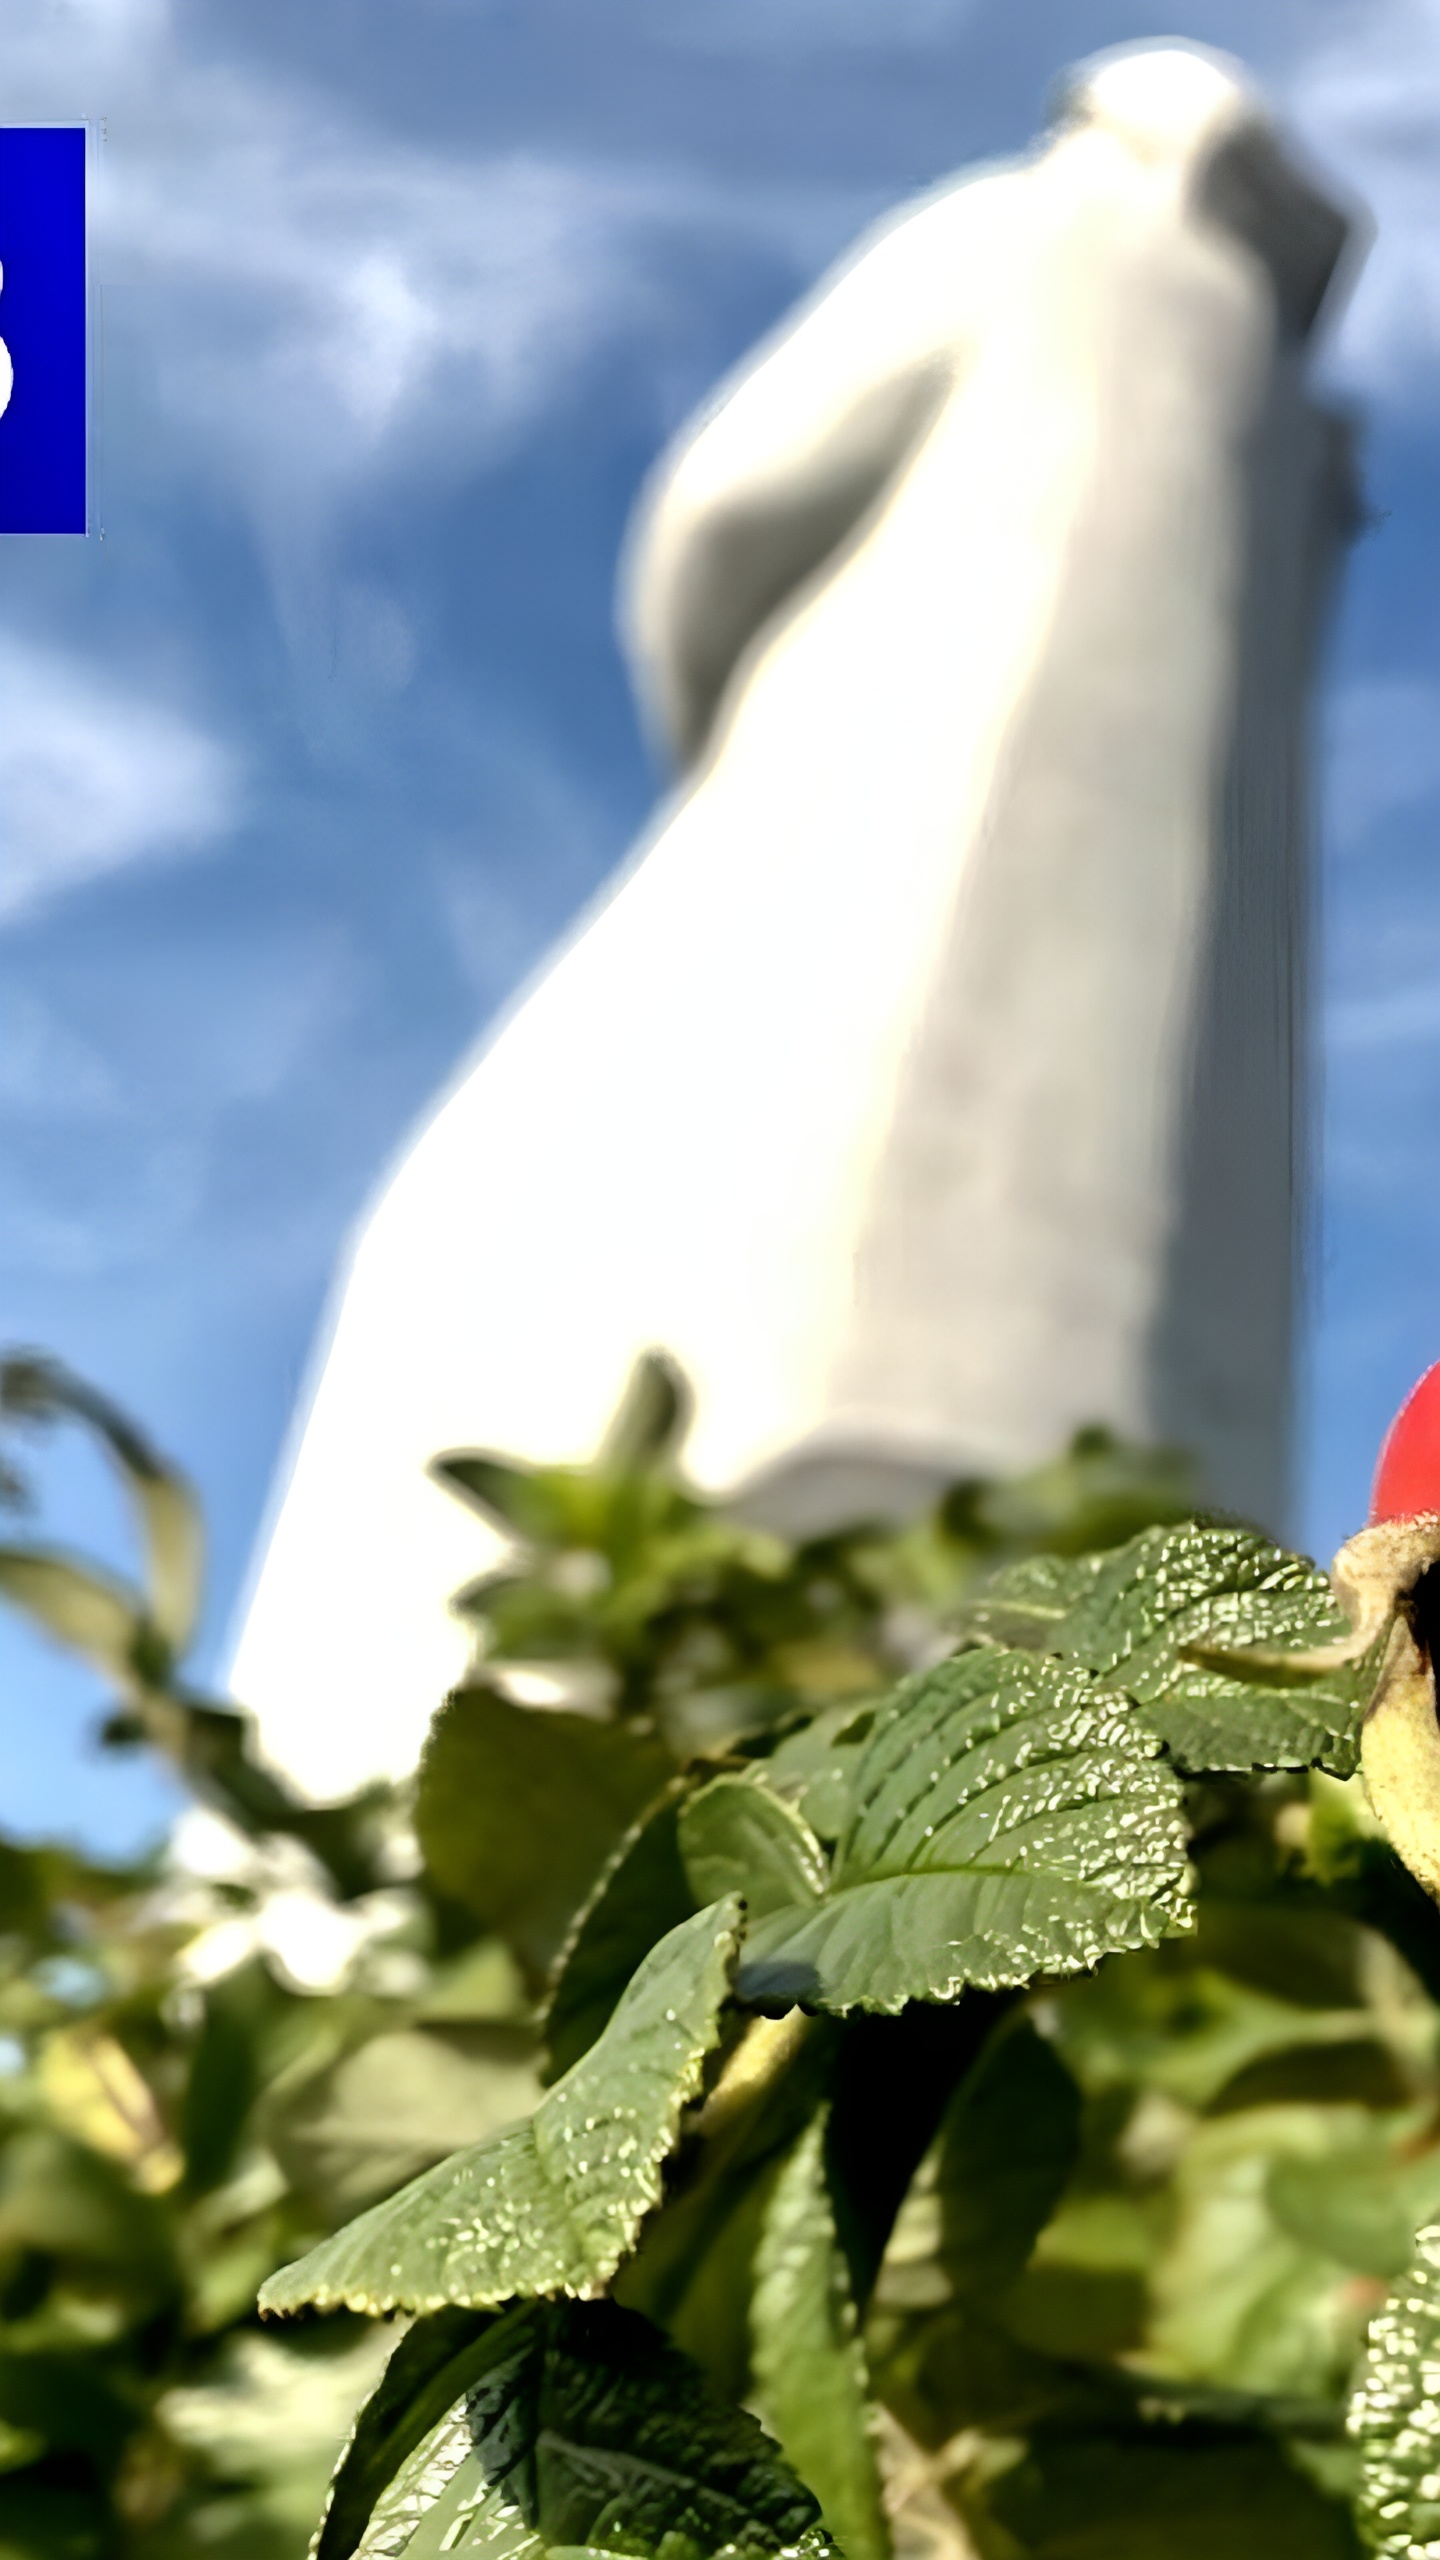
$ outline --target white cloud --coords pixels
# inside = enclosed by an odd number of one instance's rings
[[[706,321],[686,291],[687,250],[722,240],[782,260],[799,286],[876,208],[866,194],[825,183],[736,188],[695,171],[535,151],[462,154],[399,140],[317,90],[246,63],[195,60],[158,0],[13,0],[0,52],[11,114],[105,116],[93,170],[94,273],[104,296],[112,382],[128,367],[160,412],[161,448],[245,506],[256,532],[285,634],[296,660],[328,657],[334,636],[337,549],[355,505],[391,474],[443,488],[501,461],[535,420],[575,394],[599,351],[625,345],[663,433],[696,395],[695,341]]]
[[[1376,238],[1339,326],[1328,370],[1337,383],[1362,395],[1411,405],[1433,403],[1440,388],[1440,0],[1351,0],[1320,42],[1295,64],[1280,94],[1281,102],[1325,166],[1356,192],[1376,221]]]
[[[0,1027],[0,1104],[46,1121],[76,1115],[111,1119],[123,1112],[122,1086],[113,1068],[96,1047],[27,990],[17,987],[7,998]]]
[[[1440,790],[1440,681],[1403,676],[1357,679],[1342,687],[1331,701],[1326,724],[1326,806],[1330,830],[1337,845],[1346,850],[1359,845],[1378,822],[1401,809],[1416,806]]]
[[[1361,1053],[1387,1048],[1440,1042],[1440,981],[1433,977],[1381,993],[1343,1000],[1328,1007],[1325,1018],[1324,1035],[1326,1050],[1332,1053]]]
[[[202,427],[210,446],[253,483],[274,467],[340,484],[393,458],[457,454],[474,469],[578,381],[598,349],[629,337],[646,342],[686,315],[665,259],[674,243],[727,236],[777,250],[804,273],[817,229],[824,249],[845,239],[856,198],[832,188],[733,191],[691,174],[520,152],[463,159],[395,142],[237,74],[209,74],[163,153],[111,152],[96,200],[101,248],[116,284],[146,283],[160,343],[160,393],[170,410]]]
[[[238,800],[233,756],[178,712],[114,685],[74,659],[9,638],[0,641],[0,804],[4,810],[4,849],[0,880],[0,917],[12,921],[80,883],[137,861],[202,847],[233,824]]]
[[[341,109],[323,93],[248,65],[191,59],[162,0],[13,0],[0,57],[14,114],[106,113],[107,137],[97,153],[93,209],[97,257],[110,326],[123,327],[137,295],[164,405],[203,429],[208,448],[250,487],[369,475],[399,447],[458,448],[473,469],[580,377],[597,348],[636,333],[660,366],[667,321],[687,325],[687,301],[666,260],[675,243],[728,238],[772,251],[794,267],[798,285],[872,210],[869,193],[826,183],[733,186],[691,169],[532,151],[460,154],[403,142]],[[845,0],[856,21],[875,16],[881,0]],[[950,15],[957,0],[913,0],[923,11]],[[785,0],[790,12],[812,17],[820,0]]]

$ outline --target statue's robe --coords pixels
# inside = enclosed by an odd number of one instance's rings
[[[1303,348],[1346,234],[1343,219],[1281,153],[1251,93],[1213,58],[1174,48],[1090,67],[1055,132],[1030,158],[945,185],[879,228],[721,392],[655,475],[630,552],[626,620],[643,692],[684,773],[631,862],[470,1062],[397,1166],[355,1240],[232,1665],[272,1755],[320,1790],[407,1762],[467,1647],[446,1598],[489,1560],[483,1526],[426,1478],[434,1453],[466,1444],[574,1460],[591,1450],[645,1346],[672,1351],[696,1390],[690,1471],[785,1524],[910,1505],[949,1474],[1036,1461],[1087,1420],[1195,1448],[1216,1499],[1276,1525],[1283,1516],[1303,1155],[1305,697],[1320,603],[1345,509],[1342,438],[1302,388]]]

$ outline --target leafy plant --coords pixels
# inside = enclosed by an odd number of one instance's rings
[[[25,2140],[56,2137],[66,2055],[105,2035],[132,2076],[124,2160],[77,2127],[77,2157],[148,2217],[135,2308],[83,2348],[123,2411],[77,2450],[4,2376],[38,2360],[22,2295],[0,2296],[0,2413],[14,2433],[0,2550],[295,2552],[302,2465],[279,2458],[297,2375],[333,2374],[330,2427],[362,2400],[314,2545],[319,2557],[979,2553],[985,2560],[1337,2560],[1434,2540],[1432,2225],[1440,2223],[1440,1918],[1371,1812],[1361,1758],[1380,1797],[1425,1763],[1429,1531],[1366,1532],[1330,1582],[1236,1524],[1195,1517],[1175,1461],[1084,1434],[1064,1459],[1014,1485],[957,1488],[921,1523],[787,1545],[699,1501],[677,1472],[685,1396],[673,1371],[650,1363],[592,1469],[535,1469],[476,1452],[438,1463],[512,1540],[507,1568],[464,1593],[476,1662],[434,1727],[413,1794],[275,1820],[234,1786],[258,1858],[228,1919],[195,1924],[158,1873],[81,1883],[49,1859],[11,1982],[35,1993],[56,1949],[121,1969],[152,1944],[146,1998],[92,1988],[59,2017],[35,2009],[0,2158],[0,2270]],[[303,1992],[263,1936],[276,1854],[308,1860],[309,1887],[329,1909],[389,1916],[329,1993]],[[131,1699],[196,1712],[169,1655],[122,1658]],[[435,2056],[470,2064],[483,2118],[462,2135]],[[240,1901],[257,1935],[232,1971],[198,1977]],[[209,2200],[251,2182],[268,2200],[229,2224]],[[24,2500],[72,2498],[39,2540]],[[182,1721],[145,1729],[190,1770]],[[161,2265],[176,2272],[159,2325],[147,2307]]]
[[[572,2529],[482,2429],[479,2400],[435,2406],[423,2344],[430,2321],[536,2319],[544,2306],[608,2295],[687,2354],[714,2410],[755,2399],[826,2531],[861,2560],[923,2535],[997,2554],[1242,2550],[1343,2554],[1376,2508],[1344,2439],[1345,2386],[1366,2320],[1438,2199],[1435,1914],[1380,1836],[1353,1777],[1415,1576],[1352,1621],[1315,1568],[1234,1523],[1165,1520],[1106,1547],[1065,1536],[1013,1563],[963,1539],[987,1513],[973,1488],[905,1539],[847,1539],[802,1562],[702,1513],[663,1473],[676,1410],[649,1378],[651,1486],[455,1457],[441,1471],[527,1542],[519,1568],[466,1595],[487,1637],[476,1679],[440,1717],[419,1784],[418,1821],[435,1869],[534,1966],[555,1942],[546,2014],[552,2087],[526,2126],[462,2153],[269,2281],[265,2307],[402,2310],[429,2396],[398,2433],[399,2355],[384,2413],[398,2455],[325,2528],[325,2553],[563,2547]],[[658,2552],[667,2532],[714,2539],[649,2515],[637,2485],[600,2463],[583,2526],[590,2546]],[[584,1803],[524,1887],[497,1806],[565,1801],[570,1745]],[[568,1670],[572,1710],[539,1718],[505,1695],[516,1664]],[[562,1935],[559,1863],[582,1867],[608,1825],[616,1843]],[[470,2489],[455,2503],[448,2447],[464,2443]],[[627,2407],[618,2367],[593,2387]],[[743,2547],[779,2548],[752,2519]]]

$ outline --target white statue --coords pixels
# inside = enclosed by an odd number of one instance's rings
[[[589,1454],[645,1346],[675,1353],[697,1391],[692,1474],[800,1526],[910,1503],[956,1471],[1031,1463],[1089,1419],[1196,1448],[1218,1499],[1277,1525],[1284,1508],[1298,1202],[1303,1161],[1305,695],[1316,625],[1345,507],[1344,437],[1302,390],[1304,342],[1346,238],[1343,218],[1285,156],[1236,65],[1171,44],[1102,58],[1073,77],[1057,124],[1031,157],[943,185],[874,231],[717,395],[654,476],[629,559],[626,618],[642,690],[683,776],[629,865],[484,1045],[404,1155],[356,1237],[231,1668],[273,1758],[321,1793],[408,1763],[468,1644],[446,1600],[491,1559],[481,1523],[426,1478],[434,1452],[472,1444],[557,1460]]]

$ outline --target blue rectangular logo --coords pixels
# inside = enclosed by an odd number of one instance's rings
[[[87,524],[86,273],[85,202],[86,136],[84,127],[0,127],[0,424],[0,533],[85,533]]]

